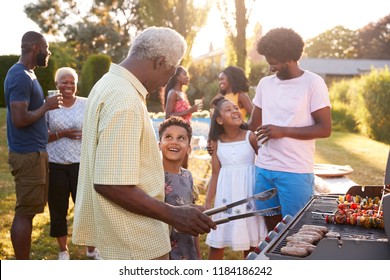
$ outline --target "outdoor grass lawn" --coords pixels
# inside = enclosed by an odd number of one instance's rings
[[[327,163],[341,165],[350,165],[355,171],[347,177],[360,185],[382,185],[384,180],[384,172],[389,151],[390,146],[376,141],[371,140],[366,137],[355,134],[340,132],[333,132],[331,138],[317,140],[317,146],[315,158],[315,163]],[[8,158],[6,140],[5,109],[0,107],[0,223],[0,260],[14,259],[12,246],[10,238],[10,229],[14,212],[15,198],[13,180],[8,168],[7,159]],[[34,220],[34,229],[32,238],[31,259],[40,260],[52,260],[57,259],[58,250],[57,241],[49,236],[49,226],[50,224],[47,206],[44,213],[36,216]],[[72,236],[69,237],[69,246],[71,259],[87,259],[85,256],[85,247],[73,245],[70,241]],[[225,259],[242,259],[242,253],[225,250]],[[203,259],[207,259],[207,247],[204,243],[206,235],[200,236]],[[73,207],[73,202],[71,206],[69,225],[69,231],[70,235],[72,231]],[[198,203],[204,202],[205,190],[201,188]],[[194,160],[190,160],[188,168],[194,172],[198,172],[192,165],[197,164]],[[202,177],[202,174],[192,174],[196,177]]]

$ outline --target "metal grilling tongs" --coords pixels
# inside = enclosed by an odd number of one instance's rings
[[[214,208],[204,211],[205,214],[210,215],[225,211],[228,209],[242,204],[254,200],[267,200],[271,198],[276,195],[277,191],[274,187],[273,189],[258,193],[254,195],[238,201],[218,207]],[[277,207],[269,208],[238,215],[226,217],[215,221],[218,224],[225,223],[233,220],[245,218],[253,216],[267,216],[279,214],[280,208],[279,206]]]
[[[275,207],[274,207],[256,211],[250,212],[243,214],[236,215],[232,216],[230,216],[216,220],[213,221],[218,225],[219,224],[220,224],[228,222],[233,220],[245,218],[255,216],[271,216],[276,215],[280,213],[281,207],[279,206]]]

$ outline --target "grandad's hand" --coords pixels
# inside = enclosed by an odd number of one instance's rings
[[[212,221],[210,217],[205,214],[196,206],[184,205],[186,206],[181,206],[175,207],[174,212],[173,220],[171,225],[178,231],[196,236],[200,234],[208,233],[212,229],[216,229],[216,224]]]

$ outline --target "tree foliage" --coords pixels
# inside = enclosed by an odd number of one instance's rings
[[[80,11],[77,6],[77,2],[74,0],[38,0],[37,2],[27,4],[24,8],[24,10],[27,16],[38,25],[43,33],[56,36],[62,36],[67,28],[67,22],[72,21],[80,17]]]
[[[189,87],[187,93],[189,99],[192,103],[194,99],[199,98],[204,98],[204,109],[209,109],[210,102],[217,94],[219,90],[218,79],[218,75],[222,70],[219,63],[217,63],[211,59],[205,59],[192,64],[188,70],[191,78]]]
[[[130,39],[129,32],[133,22],[137,20],[137,15],[134,11],[136,0],[112,1],[107,0],[103,1],[97,0],[91,1],[91,6],[82,11],[80,7],[80,2],[72,0],[57,0],[53,1],[43,0],[38,0],[38,3],[31,3],[25,6],[25,11],[28,17],[38,24],[43,33],[55,35],[60,40],[65,39],[68,44],[74,48],[74,52],[78,61],[84,61],[91,54],[103,53],[110,55],[115,62],[122,60],[127,55]]]
[[[156,0],[152,1],[142,0],[92,0],[90,6],[81,10],[80,1],[70,0],[39,0],[35,3],[31,3],[25,6],[25,12],[30,19],[37,23],[43,33],[52,35],[61,40],[65,39],[68,47],[72,47],[77,61],[85,61],[89,55],[102,53],[111,56],[113,62],[119,62],[127,55],[131,39],[140,31],[150,26],[161,26],[170,27],[178,31],[186,39],[188,46],[187,61],[197,32],[205,25],[211,2],[207,0],[203,6],[196,6],[193,0]]]
[[[326,58],[339,58],[343,59],[348,58],[357,58],[356,48],[355,48],[357,40],[357,32],[346,28],[342,26],[337,26],[332,29],[326,31],[313,38],[306,41],[305,54],[307,57]]]
[[[390,59],[390,14],[375,23],[371,23],[358,30],[350,30],[342,26],[337,26],[332,29],[326,31],[311,39],[307,40],[306,44],[305,53],[306,57],[329,58],[341,58],[378,59]]]
[[[205,25],[209,11],[211,7],[211,3],[209,0],[204,1],[204,5],[195,5],[195,0],[156,0],[152,1],[146,0],[139,0],[139,3],[136,8],[137,13],[139,16],[138,28],[142,29],[153,25],[173,28],[184,37],[187,43],[188,47],[187,51],[183,59],[183,65],[188,67],[190,60],[190,55],[195,38],[200,29]]]
[[[230,43],[233,47],[234,51],[234,56],[236,60],[236,63],[230,62],[230,64],[234,64],[244,69],[246,68],[246,59],[247,55],[246,46],[246,30],[251,12],[253,6],[254,0],[234,0],[234,9],[231,4],[231,1],[227,0],[217,0],[217,7],[220,12],[222,21],[228,36]]]
[[[81,66],[76,59],[77,55],[75,51],[75,48],[73,43],[63,42],[57,42],[53,43],[50,43],[49,46],[50,51],[52,54],[50,57],[50,59],[54,60],[59,67],[71,67],[75,69],[78,73],[81,69]]]
[[[359,58],[370,59],[390,59],[390,13],[389,15],[381,19],[376,23],[371,23],[367,25],[359,30],[357,49]]]

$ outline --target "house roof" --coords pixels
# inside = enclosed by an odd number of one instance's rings
[[[390,68],[390,60],[380,60],[358,59],[349,59],[311,58],[302,58],[299,62],[300,68],[308,70],[322,76],[331,75],[340,75],[344,76],[353,75],[359,75],[363,73],[369,72],[373,68],[383,68],[387,67]]]

